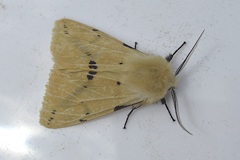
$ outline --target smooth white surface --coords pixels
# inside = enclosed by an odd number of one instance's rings
[[[50,160],[54,159],[111,160],[136,159],[141,160],[173,160],[180,159],[185,160],[189,159],[193,160],[214,159],[221,160],[225,159],[238,160],[240,156],[240,109],[239,105],[240,59],[240,26],[239,11],[240,1],[216,0],[193,1],[189,0],[177,1],[152,0],[144,1],[109,0],[69,1],[34,1],[26,0],[21,2],[0,0],[0,48],[1,52],[0,65],[0,159],[46,159]],[[138,49],[143,52],[158,54],[165,56],[175,50],[184,40],[188,43],[173,60],[173,67],[177,67],[189,51],[204,28],[205,32],[193,56],[179,77],[177,92],[182,120],[186,128],[192,132],[193,136],[189,135],[180,128],[177,123],[172,122],[165,108],[160,103],[138,109],[131,117],[126,130],[121,129],[130,108],[125,109],[102,118],[79,125],[62,129],[46,129],[39,124],[39,112],[50,70],[53,64],[49,48],[54,21],[64,17],[76,20],[99,29],[121,40],[130,45],[134,45],[135,40],[139,43]],[[169,105],[173,111],[171,99],[167,98]]]

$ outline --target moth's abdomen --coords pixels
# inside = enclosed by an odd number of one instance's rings
[[[146,103],[153,103],[165,97],[167,91],[170,87],[174,87],[176,84],[176,78],[168,62],[163,58],[159,56],[136,56],[136,55],[128,58],[126,67],[127,73],[124,77],[125,84],[128,84],[130,88],[138,94],[141,94],[142,97],[146,98]]]

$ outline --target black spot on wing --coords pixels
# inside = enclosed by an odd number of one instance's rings
[[[88,80],[91,80],[95,77],[92,75],[96,75],[98,73],[95,71],[89,71],[87,76]]]
[[[85,115],[89,115],[90,113],[87,112]]]
[[[49,122],[53,120],[53,118],[51,116],[48,120]]]
[[[92,60],[90,60],[89,64],[96,64],[96,62]]]
[[[117,85],[121,85],[121,82],[117,81]]]
[[[82,119],[78,120],[82,123],[82,122],[86,122],[87,120]]]
[[[89,68],[92,69],[97,69],[96,62],[91,60],[89,63]]]
[[[93,65],[89,65],[89,68],[92,69],[97,69],[97,66]]]
[[[52,110],[51,114],[52,112],[52,114],[56,114],[56,110]]]
[[[98,35],[96,36],[100,37],[102,36]]]
[[[93,27],[92,31],[100,31],[98,29],[94,29]]]
[[[122,62],[118,63],[121,65],[124,63]]]
[[[91,75],[87,75],[88,80],[92,80],[93,78],[93,76]],[[54,114],[55,114],[55,113],[54,112]]]
[[[96,71],[89,71],[89,74],[94,75],[98,74],[97,73]]]
[[[84,53],[88,56],[90,56],[92,55],[88,52]]]
[[[144,101],[140,101],[132,104],[127,105],[123,105],[117,106],[114,108],[114,111],[116,111],[127,107],[136,105],[140,104]],[[141,105],[139,105],[139,106],[140,106]]]
[[[116,106],[114,109],[114,111],[117,111],[124,108],[128,107],[130,105],[123,105],[119,106]]]

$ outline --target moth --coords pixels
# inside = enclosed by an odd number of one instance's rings
[[[79,124],[108,114],[130,106],[133,108],[128,115],[124,125],[125,129],[129,117],[133,111],[143,105],[151,104],[160,101],[166,106],[173,120],[174,120],[168,108],[165,98],[166,94],[170,92],[172,96],[174,104],[177,121],[182,128],[189,133],[182,124],[180,118],[178,108],[177,99],[175,91],[177,76],[185,66],[204,31],[202,33],[193,47],[185,59],[179,67],[174,73],[169,63],[175,54],[186,42],[183,43],[176,51],[165,58],[160,56],[142,53],[136,49],[137,43],[132,47],[96,29],[69,19],[62,19],[55,22],[55,26],[53,32],[51,46],[51,52],[53,56],[54,65],[51,71],[49,81],[46,86],[46,91],[43,102],[42,108],[40,112],[40,124],[48,128],[60,128]]]

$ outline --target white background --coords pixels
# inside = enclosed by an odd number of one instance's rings
[[[110,0],[66,1],[60,0],[46,1],[35,1],[31,0],[17,1],[0,0],[0,114],[0,159],[51,159],[112,160],[134,159],[141,160],[174,160],[178,159],[187,160],[210,160],[214,159],[221,160],[225,159],[238,160],[240,156],[240,112],[239,101],[240,89],[239,85],[240,79],[240,20],[239,15],[240,0],[203,0],[199,1],[187,0],[148,0],[144,1],[134,0]],[[179,76],[177,91],[181,117],[186,128],[192,132],[193,136],[189,135],[180,128],[177,123],[172,122],[165,108],[160,103],[142,107],[133,113],[126,130],[122,129],[125,119],[131,108],[127,108],[106,116],[80,125],[61,129],[47,129],[39,124],[39,112],[45,91],[45,85],[48,81],[50,70],[53,64],[50,49],[51,36],[54,21],[63,18],[69,18],[97,28],[128,44],[133,46],[135,41],[139,42],[138,49],[143,52],[165,56],[174,51],[184,40],[188,43],[173,60],[174,70],[179,65],[193,45],[204,28],[205,32],[196,50],[185,68]],[[169,97],[168,102],[171,109],[173,111],[171,100]]]

